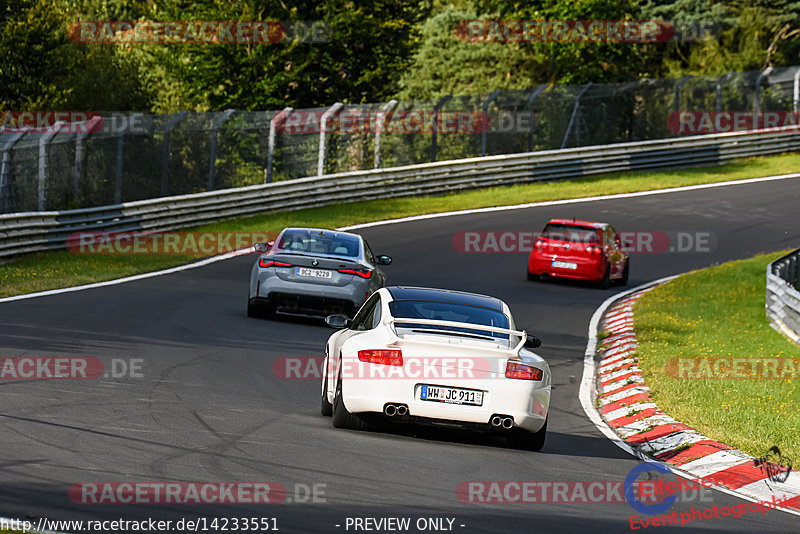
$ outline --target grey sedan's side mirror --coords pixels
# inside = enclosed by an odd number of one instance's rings
[[[532,349],[540,347],[543,342],[537,337],[529,334],[524,344],[524,348]]]
[[[256,252],[260,253],[264,253],[269,252],[269,251],[274,243],[275,242],[269,241],[271,242],[263,243],[254,243],[254,248]]]
[[[339,329],[346,328],[350,325],[350,320],[347,316],[339,314],[334,314],[326,317],[324,321],[326,325],[332,328]]]
[[[390,256],[382,255],[377,258],[377,261],[378,265],[389,265],[392,263],[392,259]]]

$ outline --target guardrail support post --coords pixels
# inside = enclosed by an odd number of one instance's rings
[[[528,150],[529,152],[533,151],[534,118],[535,116],[533,109],[534,100],[539,96],[539,94],[550,86],[547,84],[542,84],[533,91],[529,97],[527,103],[529,114],[530,124],[528,136]]]
[[[764,79],[773,71],[773,67],[766,67],[759,75],[756,81],[755,94],[755,112],[760,114],[761,108],[761,86]],[[757,114],[755,120],[758,121],[758,117]]]
[[[270,126],[268,138],[268,147],[267,166],[265,176],[265,183],[271,183],[272,179],[273,167],[274,151],[276,136],[276,129],[280,123],[285,121],[286,117],[293,109],[292,107],[285,107],[284,109],[273,117],[270,122]]]
[[[162,147],[162,169],[161,192],[162,197],[168,195],[169,152],[171,131],[186,115],[188,112],[184,110],[179,112],[171,118],[165,127],[163,136]]]
[[[42,135],[39,140],[38,182],[37,209],[44,212],[46,204],[46,183],[47,157],[47,146],[64,125],[64,122],[59,121],[55,123],[53,127],[47,132]]]
[[[575,98],[575,102],[573,110],[564,138],[563,137],[561,148],[565,148],[570,134],[578,116],[580,112],[580,99],[585,92],[592,86],[592,82],[588,82],[578,93]],[[578,136],[578,142],[575,146],[579,145],[579,133]]]
[[[11,160],[12,162],[11,150],[16,143],[28,132],[26,131],[15,133],[10,139],[2,148],[2,163],[0,163],[0,213],[13,213],[16,209],[14,198],[14,194],[11,182]],[[1,129],[0,133],[4,133]]]
[[[393,110],[399,101],[393,99],[383,105],[377,116],[374,153],[374,168],[376,169],[380,167],[381,163],[381,142],[383,126],[385,115]]]
[[[718,82],[716,85],[716,110],[719,114],[722,108],[722,90],[723,86],[730,78],[733,74],[733,72],[728,72],[719,78]]]
[[[323,176],[326,156],[326,135],[327,121],[329,117],[339,112],[343,107],[343,103],[337,102],[324,112],[320,120],[320,133],[318,149],[318,172],[317,176]]]
[[[439,111],[452,97],[452,94],[448,94],[439,100],[439,102],[435,105],[432,117],[432,133],[431,156],[431,162],[436,162],[437,154],[438,129],[437,122]]]
[[[223,122],[228,119],[235,110],[231,109],[227,109],[218,117],[212,123],[210,159],[209,176],[208,180],[207,191],[210,191],[214,189],[216,157],[217,153],[218,135],[218,131]]]
[[[482,119],[483,129],[481,139],[481,155],[482,157],[486,156],[486,149],[488,129],[489,124],[488,117],[488,105],[502,92],[499,90],[495,90],[483,103],[482,110],[483,108],[483,115]]]

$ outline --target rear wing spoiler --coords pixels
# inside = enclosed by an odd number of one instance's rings
[[[489,332],[507,334],[511,336],[519,336],[520,340],[516,346],[511,349],[505,349],[501,352],[511,352],[513,357],[519,357],[519,353],[527,339],[527,333],[523,330],[515,330],[504,328],[452,321],[442,320],[387,317],[383,322],[391,327],[396,339],[399,340],[395,323],[411,323],[417,325],[442,326],[459,328],[471,330],[477,330]]]

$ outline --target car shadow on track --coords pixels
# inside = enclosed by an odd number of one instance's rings
[[[372,421],[369,431],[359,433],[376,436],[396,437],[446,443],[487,447],[517,451],[507,443],[504,432],[485,432],[463,428],[430,426],[412,423],[393,423],[379,419]],[[563,433],[549,430],[544,447],[538,454],[599,458],[630,458],[627,454],[614,445],[604,436],[586,436]],[[331,429],[333,431],[342,432],[341,430]]]

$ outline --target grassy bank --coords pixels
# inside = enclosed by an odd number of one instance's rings
[[[765,270],[768,263],[786,253],[785,251],[732,262],[689,273],[644,295],[636,304],[635,319],[640,365],[657,405],[665,412],[708,436],[758,457],[764,455],[770,447],[777,444],[786,458],[800,458],[800,443],[797,438],[800,427],[800,372],[797,368],[800,349],[770,327],[765,314]],[[775,373],[764,369],[765,358],[775,363]],[[744,358],[734,370],[728,365],[736,358]],[[685,367],[681,370],[678,358],[684,358]],[[793,373],[789,367],[790,358],[794,358]],[[734,375],[741,378],[708,378]]]
[[[288,212],[276,212],[208,225],[192,231],[234,232],[276,232],[289,225],[335,227],[392,218],[464,209],[640,191],[741,179],[787,173],[800,169],[800,154],[788,154],[777,156],[742,160],[719,166],[669,171],[618,173],[559,182],[540,183],[492,188],[439,196],[392,199],[361,202]],[[179,265],[194,260],[199,256],[173,255],[85,255],[59,251],[30,255],[0,266],[0,297],[10,296],[107,280]]]

